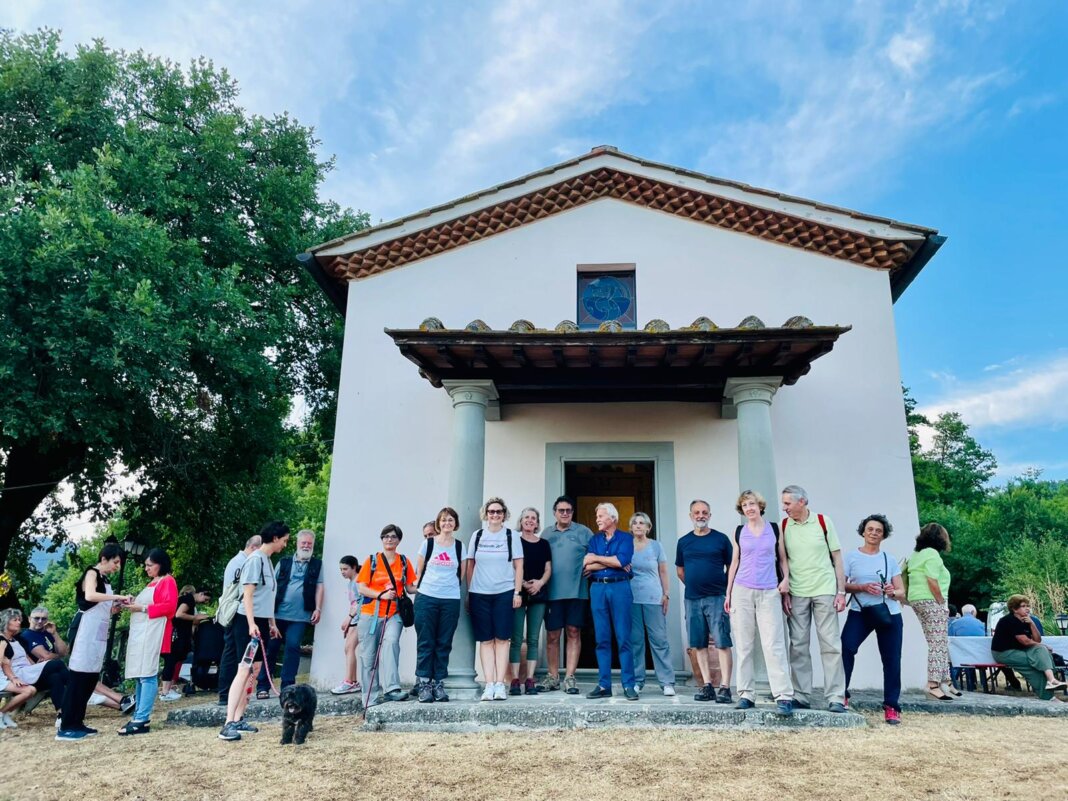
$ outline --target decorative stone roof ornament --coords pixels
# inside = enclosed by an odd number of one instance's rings
[[[685,330],[700,331],[713,331],[718,330],[718,326],[709,318],[704,316],[700,316]]]
[[[476,319],[467,324],[464,330],[471,332],[488,332],[492,330],[485,322],[480,319]]]
[[[579,331],[579,327],[575,322],[568,320],[564,320],[557,324],[554,330],[559,333],[574,333]]]
[[[798,315],[790,317],[783,325],[783,328],[796,329],[810,328],[814,326],[813,322],[809,318]]]
[[[757,316],[750,315],[741,321],[737,327],[740,329],[762,329],[766,328],[765,324]]]
[[[610,320],[601,323],[597,330],[599,333],[612,333],[621,332],[623,329],[622,325],[616,320]]]
[[[665,333],[670,331],[670,325],[665,321],[661,319],[653,319],[646,324],[643,330],[650,333]]]
[[[517,333],[531,333],[536,331],[534,324],[527,320],[523,319],[518,319],[509,327],[509,331]]]
[[[439,318],[433,317],[427,317],[419,326],[419,331],[434,331],[445,330],[445,327],[443,323]]]

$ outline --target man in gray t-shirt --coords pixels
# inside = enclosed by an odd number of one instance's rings
[[[560,496],[552,506],[556,523],[546,527],[540,535],[551,547],[553,568],[548,587],[548,605],[545,621],[547,637],[546,644],[547,674],[539,689],[546,691],[559,689],[560,639],[563,628],[567,631],[565,689],[568,694],[578,694],[575,676],[581,650],[581,632],[586,620],[588,604],[588,583],[582,574],[583,562],[592,533],[588,527],[574,522],[575,503],[569,496]]]

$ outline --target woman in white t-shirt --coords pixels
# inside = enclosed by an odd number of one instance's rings
[[[483,505],[480,516],[486,525],[472,535],[469,553],[464,557],[468,562],[466,576],[469,588],[468,602],[474,636],[480,644],[480,657],[486,684],[481,701],[507,700],[508,691],[505,681],[508,667],[509,649],[513,628],[513,611],[522,605],[523,553],[520,535],[503,526],[509,515],[503,499],[492,497]]]
[[[902,625],[900,600],[905,597],[899,563],[881,550],[882,542],[892,533],[892,526],[885,516],[873,513],[860,522],[857,531],[864,541],[863,546],[844,555],[845,591],[851,593],[847,619],[842,631],[842,652],[846,681],[846,699],[850,698],[848,688],[858,650],[869,635],[875,632],[883,668],[884,686],[884,714],[886,724],[897,725],[900,720]]]
[[[415,601],[415,625],[417,636],[416,686],[419,703],[446,702],[450,699],[445,690],[444,681],[448,674],[448,663],[460,614],[461,572],[463,557],[463,543],[454,536],[459,523],[458,513],[450,507],[443,507],[433,522],[435,535],[428,537],[422,542],[417,565],[417,582],[418,594]]]

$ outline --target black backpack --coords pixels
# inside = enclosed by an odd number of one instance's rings
[[[508,557],[508,562],[511,563],[513,559],[512,532],[510,528],[505,528]],[[481,538],[483,533],[483,529],[479,529],[476,533],[473,541],[473,545],[471,553],[473,559],[477,552]]]

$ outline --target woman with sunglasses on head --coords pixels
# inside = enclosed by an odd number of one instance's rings
[[[523,552],[521,538],[504,524],[510,514],[502,498],[490,497],[482,508],[480,517],[486,525],[471,536],[469,551],[465,557],[467,563],[468,601],[474,637],[478,643],[485,684],[481,701],[506,700],[508,691],[505,681],[508,668],[509,650],[514,622],[514,610],[522,606],[523,570]]]
[[[62,692],[65,685],[62,679],[57,684],[53,684],[42,676],[48,663],[32,664],[18,638],[21,627],[21,612],[17,607],[0,611],[0,691],[10,692],[12,696],[0,711],[0,729],[19,727],[10,714],[32,698],[37,692],[37,683],[45,689]],[[65,667],[59,662],[59,666],[65,672]],[[53,704],[58,703],[53,694]]]
[[[450,507],[443,507],[433,523],[436,534],[423,540],[419,553],[417,571],[418,594],[415,603],[415,626],[417,635],[416,694],[420,703],[445,702],[449,700],[444,685],[455,632],[459,621],[461,598],[461,582],[464,545],[455,535],[459,522],[458,513]]]
[[[364,708],[388,701],[400,701],[406,699],[406,693],[401,689],[399,671],[400,636],[403,626],[396,609],[398,595],[415,593],[416,574],[411,563],[396,551],[404,534],[398,525],[388,524],[382,530],[380,536],[382,550],[366,559],[357,576],[357,591],[362,598],[361,612],[357,626],[358,652]]]
[[[135,709],[130,720],[117,731],[120,736],[148,733],[158,686],[158,674],[161,654],[169,654],[172,643],[172,620],[177,608],[178,590],[175,580],[171,574],[171,561],[166,552],[158,547],[148,551],[144,567],[149,582],[133,601],[124,608],[131,614],[126,653],[125,678],[136,680]]]
[[[892,725],[900,724],[901,658],[903,625],[900,602],[904,595],[900,565],[881,550],[882,543],[892,533],[893,527],[885,516],[873,513],[860,522],[857,532],[863,539],[862,546],[844,555],[845,590],[849,594],[848,615],[841,634],[843,662],[846,681],[846,700],[850,697],[848,689],[858,650],[871,633],[875,632],[883,669],[884,695],[883,705],[885,723]]]

